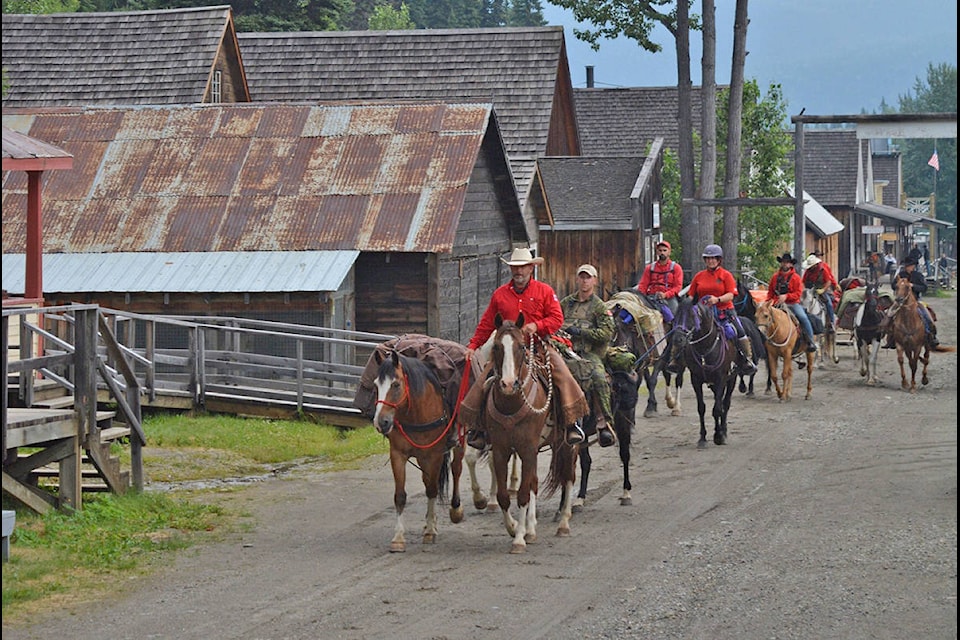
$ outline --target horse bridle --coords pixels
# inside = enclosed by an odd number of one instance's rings
[[[675,322],[673,331],[677,331],[686,337],[686,343],[685,347],[693,347],[713,336],[714,342],[706,352],[700,353],[694,347],[693,351],[699,356],[702,365],[705,370],[718,370],[722,365],[723,361],[722,357],[717,360],[718,364],[708,366],[705,359],[717,348],[722,350],[724,341],[722,337],[723,330],[717,323],[713,323],[713,327],[702,336],[696,339],[691,339],[692,334],[700,326],[700,314],[699,310],[694,310],[697,314],[697,321],[693,329],[687,329],[685,322]]]
[[[771,335],[767,332],[767,328],[772,326],[776,329],[775,324],[757,322],[756,326],[758,329],[762,329],[764,337],[774,346],[778,348],[781,348],[787,345],[796,328],[794,323],[790,321],[790,329],[783,343],[778,343],[772,339]],[[773,321],[773,315],[772,311],[773,307],[770,307],[771,312],[770,317]]]
[[[545,354],[545,365],[540,365],[535,356],[535,341],[539,337],[532,333],[529,337],[529,344],[525,345],[521,342],[527,369],[526,375],[519,385],[518,391],[527,407],[535,414],[540,415],[547,411],[551,404],[553,392],[552,371],[549,355]],[[534,407],[524,390],[528,383],[539,384],[535,377],[536,370],[544,370],[546,374],[547,395],[543,407]],[[499,368],[498,377],[502,377],[502,361]],[[522,329],[518,330],[522,336]]]

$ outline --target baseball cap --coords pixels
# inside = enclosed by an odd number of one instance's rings
[[[589,264],[583,264],[578,267],[577,273],[585,272],[589,274],[589,275],[593,277],[597,277],[598,273],[596,269],[593,265]]]
[[[672,251],[672,248],[669,242],[665,240],[662,240],[656,244],[656,247],[664,246],[669,248],[667,249]]]

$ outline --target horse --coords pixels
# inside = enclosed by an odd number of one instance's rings
[[[619,307],[616,303],[612,306],[615,329],[605,360],[605,367],[610,380],[611,395],[610,402],[614,420],[612,426],[616,434],[619,454],[623,469],[623,491],[619,503],[624,506],[632,505],[629,471],[631,442],[641,382],[646,379],[652,395],[656,377],[647,371],[654,357],[638,332],[633,320],[628,320],[619,313]],[[592,463],[589,438],[580,445],[579,453],[580,475],[579,489],[572,503],[572,510],[577,513],[585,502]],[[588,417],[585,430],[588,434],[592,422]],[[652,384],[647,375],[653,378]]]
[[[765,351],[765,345],[763,336],[752,319],[741,317],[738,315],[739,319],[744,330],[745,335],[749,338],[751,345],[753,363],[759,366],[761,356]],[[748,397],[754,397],[754,381],[756,374],[751,374],[747,380],[742,372],[738,372],[738,389]],[[767,385],[770,386],[770,377],[768,369]]]
[[[434,370],[421,360],[400,354],[394,349],[386,359],[374,352],[379,364],[375,381],[377,397],[373,422],[377,431],[387,437],[390,447],[389,457],[394,479],[394,504],[397,516],[395,532],[389,548],[391,553],[404,552],[406,548],[403,514],[407,500],[405,487],[407,462],[412,458],[416,459],[428,499],[425,524],[422,539],[423,544],[435,543],[438,534],[436,503],[445,496],[451,471],[453,478],[453,493],[449,514],[452,522],[459,523],[464,518],[459,496],[459,481],[462,469],[463,446],[456,442],[456,430],[450,431],[455,419],[445,402],[443,388]]]
[[[647,402],[643,415],[646,419],[654,417],[658,414],[658,405],[655,393],[659,376],[663,374],[665,385],[665,401],[673,416],[680,416],[682,411],[679,399],[679,377],[666,370],[665,365],[666,358],[672,351],[672,322],[667,320],[663,314],[661,302],[633,288],[629,288],[614,294],[606,304],[616,318],[625,311],[626,315],[621,317],[628,330],[614,339],[613,346],[624,346],[637,355],[636,368],[647,388]],[[638,302],[647,312],[655,314],[658,319],[664,335],[653,345],[637,331],[635,322],[641,322],[636,316],[637,312],[635,306]],[[656,348],[661,341],[664,345],[658,349],[663,356],[657,357]]]
[[[769,376],[773,381],[779,401],[792,401],[793,355],[802,353],[806,354],[807,387],[805,399],[812,397],[812,373],[814,361],[813,353],[806,352],[806,342],[795,319],[785,310],[776,306],[769,300],[758,305],[756,325],[764,337]],[[782,370],[777,372],[782,360]]]
[[[726,337],[724,329],[715,317],[715,309],[700,302],[695,302],[685,296],[680,303],[674,323],[674,349],[682,360],[684,367],[690,371],[690,376],[697,398],[700,421],[700,437],[697,448],[706,447],[705,405],[703,385],[707,384],[714,393],[714,405],[712,411],[714,422],[714,443],[718,445],[727,444],[727,417],[737,379],[734,364],[737,357],[737,351],[731,338]]]
[[[738,317],[742,319],[744,318],[748,319],[752,322],[755,320],[757,304],[745,279],[742,276],[737,278],[736,284],[737,286],[737,294],[732,301]]]
[[[506,530],[513,538],[510,553],[525,553],[527,543],[535,542],[537,522],[536,512],[539,487],[537,463],[542,437],[546,438],[553,453],[544,493],[549,495],[559,487],[565,487],[566,503],[561,505],[557,536],[566,536],[570,534],[571,500],[578,446],[566,445],[564,429],[547,426],[551,408],[559,402],[553,398],[553,387],[548,358],[545,366],[538,364],[532,336],[527,346],[521,328],[524,322],[522,312],[515,322],[505,321],[498,316],[495,321],[496,330],[492,342],[492,372],[488,379],[489,391],[482,417],[489,438],[497,487],[497,502],[501,509]],[[521,464],[520,482],[516,492],[518,519],[510,513],[511,502],[507,477],[510,458],[516,453]]]
[[[894,303],[887,312],[890,317],[889,331],[896,346],[898,362],[901,374],[901,389],[916,392],[916,374],[918,361],[923,363],[921,383],[926,386],[929,382],[927,371],[929,360],[930,348],[926,338],[926,331],[924,322],[919,313],[917,301],[908,278],[897,278],[894,286],[895,296]],[[908,385],[904,366],[905,356],[909,363],[911,374],[911,379]]]
[[[860,362],[859,372],[861,377],[866,377],[867,385],[874,386],[878,383],[877,370],[877,361],[884,333],[880,326],[885,314],[879,307],[879,294],[877,284],[871,283],[866,288],[864,296],[864,303],[858,307],[854,321],[853,333],[857,351],[857,356]]]
[[[824,306],[824,301],[818,296],[813,288],[804,288],[801,297],[801,304],[809,317],[814,334],[814,338],[819,342],[819,357],[822,364],[825,358],[832,360],[834,364],[839,363],[839,358],[836,354],[836,336],[835,331]]]

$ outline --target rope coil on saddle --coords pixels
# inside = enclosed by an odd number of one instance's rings
[[[534,407],[530,402],[526,394],[521,391],[525,404],[536,414],[542,414],[548,409],[551,403],[553,391],[552,372],[552,367],[549,356],[545,353],[545,365],[541,366],[536,360],[534,356],[535,342],[536,334],[531,334],[529,338],[529,346],[526,350],[528,367],[527,376],[524,381],[524,385],[532,379],[537,382],[534,378],[535,370],[546,370],[547,396],[543,407],[539,408]]]

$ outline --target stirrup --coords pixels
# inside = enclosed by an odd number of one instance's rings
[[[485,449],[488,444],[486,434],[483,430],[472,429],[467,431],[466,441],[469,446],[481,450]]]
[[[585,439],[585,435],[582,429],[578,423],[575,423],[568,426],[566,430],[566,440],[567,444],[573,446],[582,443]]]
[[[609,422],[606,427],[598,430],[598,439],[601,447],[608,447],[616,444],[616,438],[611,427],[610,427]]]

